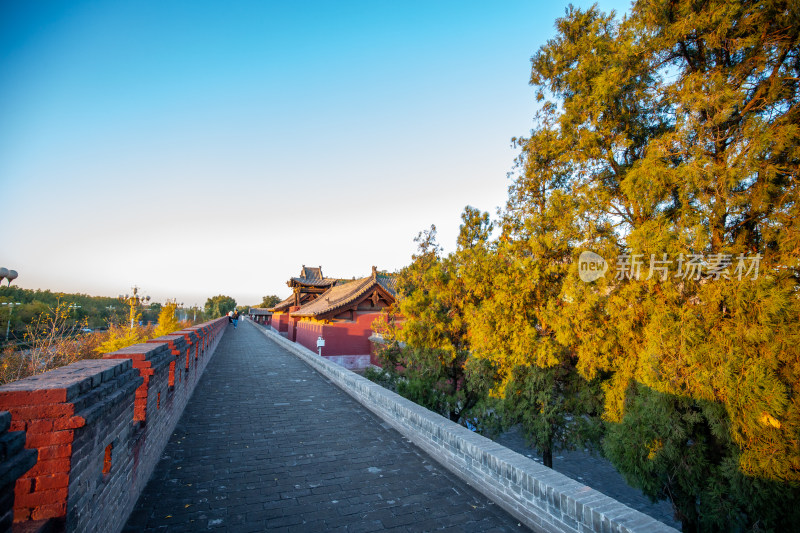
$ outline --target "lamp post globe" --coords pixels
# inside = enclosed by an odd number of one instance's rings
[[[119,300],[129,305],[130,307],[130,328],[133,329],[136,315],[135,308],[140,305],[147,305],[145,304],[151,300],[150,296],[140,296],[138,293],[140,287],[132,286],[133,295],[126,294],[124,297],[120,295]]]
[[[3,279],[7,279],[8,283],[8,286],[10,286],[11,282],[18,277],[17,271],[4,267],[0,267],[0,283]]]

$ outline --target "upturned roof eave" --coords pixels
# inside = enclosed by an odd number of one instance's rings
[[[360,299],[372,290],[378,289],[384,294],[384,298],[394,300],[395,296],[390,293],[383,285],[373,278],[369,277],[350,283],[365,282],[362,286],[354,288],[353,293],[331,304],[318,311],[304,311],[302,307],[291,313],[292,317],[304,318],[327,319],[331,318],[337,313],[351,305],[361,303]],[[324,292],[320,297],[307,304],[310,308],[313,305],[319,305],[320,301],[326,296]]]

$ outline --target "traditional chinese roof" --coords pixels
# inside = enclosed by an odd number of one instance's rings
[[[307,303],[292,313],[292,316],[316,318],[329,317],[358,303],[363,300],[369,295],[376,292],[383,295],[384,300],[393,302],[396,294],[394,287],[394,278],[384,275],[378,275],[374,266],[371,276],[335,285],[313,301]]]
[[[311,267],[307,267],[303,264],[301,271],[300,276],[291,278],[287,284],[291,287],[299,286],[322,287],[324,288],[332,286],[336,283],[336,280],[332,278],[326,278],[323,276],[321,266],[317,268]]]
[[[249,310],[249,314],[257,316],[267,316],[272,314],[272,313],[269,309],[263,308],[250,308]]]
[[[377,274],[377,281],[390,293],[392,297],[396,298],[397,290],[397,279],[395,276],[391,276],[383,274]]]
[[[269,311],[274,312],[282,312],[287,311],[290,307],[294,305],[295,299],[294,293],[288,297],[277,304],[273,307],[268,309]]]

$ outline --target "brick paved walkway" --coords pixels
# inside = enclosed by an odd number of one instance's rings
[[[429,531],[439,529],[458,531],[524,531],[515,519],[434,462],[395,431],[324,378],[245,322],[235,331],[229,325],[126,526],[125,532],[148,530],[181,531],[223,530],[239,532],[274,531]]]

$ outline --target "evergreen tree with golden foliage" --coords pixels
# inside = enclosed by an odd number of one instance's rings
[[[161,308],[158,319],[158,324],[154,330],[153,337],[159,337],[179,330],[183,327],[176,317],[177,304],[169,302]]]
[[[442,255],[436,239],[436,227],[431,225],[430,230],[421,232],[416,239],[419,248],[410,265],[401,270],[397,279],[398,299],[392,311],[404,318],[401,325],[386,323],[375,325],[389,344],[384,353],[383,367],[387,371],[398,374],[397,391],[412,400],[457,422],[467,424],[471,412],[486,395],[485,387],[480,382],[467,380],[465,363],[469,355],[465,311],[472,299],[471,289],[459,275],[459,254]]]
[[[522,152],[497,240],[492,240],[488,216],[467,207],[456,253],[442,257],[431,232],[420,235],[420,252],[399,277],[397,311],[407,318],[402,328],[387,328],[389,340],[397,340],[391,362],[417,373],[421,403],[448,405],[452,420],[489,389],[503,400],[504,412],[522,424],[530,441],[545,454],[596,433],[596,424],[580,429],[575,422],[592,421],[600,411],[605,422],[604,450],[624,476],[653,499],[669,499],[685,531],[787,531],[800,522],[800,265],[800,235],[798,189],[800,154],[800,3],[783,0],[639,0],[627,17],[570,7],[556,25],[557,34],[533,56],[531,81],[541,105],[531,135],[515,140]],[[610,271],[591,283],[580,278],[578,257],[587,250],[606,258]]]
[[[152,326],[142,326],[138,325],[142,314],[135,308],[132,310],[134,327],[130,327],[127,322],[116,324],[109,324],[108,330],[100,334],[101,341],[95,350],[101,357],[104,354],[113,352],[132,345],[144,342],[153,337],[153,330]]]
[[[606,451],[623,474],[652,497],[670,499],[685,530],[785,530],[797,526],[800,510],[800,372],[799,287],[798,162],[800,158],[800,18],[796,1],[640,0],[622,21],[597,9],[571,9],[557,23],[557,35],[532,58],[532,82],[542,103],[541,115],[529,138],[522,139],[524,167],[514,189],[525,192],[517,212],[525,220],[539,216],[537,201],[562,202],[540,220],[553,240],[568,242],[572,257],[550,315],[555,345],[578,358],[574,366],[588,380],[602,379],[605,395]],[[610,273],[592,284],[579,280],[576,256],[584,250],[592,250],[610,261]],[[547,252],[532,250],[533,273],[547,269]],[[639,257],[643,266],[638,277],[630,267]],[[686,270],[698,256],[699,273]]]

